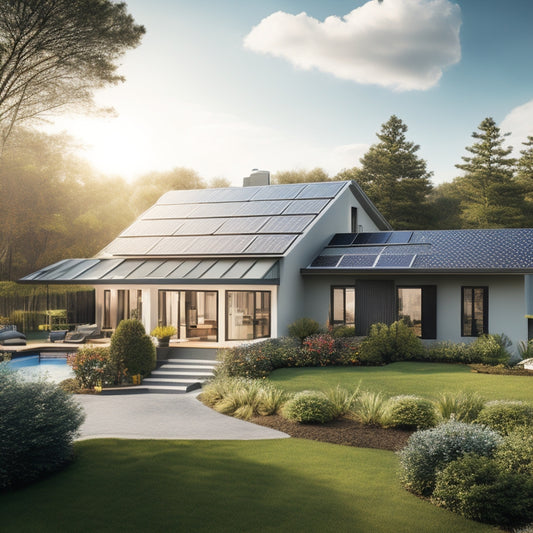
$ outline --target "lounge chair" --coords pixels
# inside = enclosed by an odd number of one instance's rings
[[[0,345],[7,345],[11,346],[16,345],[26,345],[26,336],[23,334],[15,330],[5,330],[0,333]]]
[[[81,325],[77,326],[74,332],[68,332],[65,337],[64,342],[73,343],[85,343],[87,339],[96,338],[100,336],[100,328],[95,324],[89,324],[85,325]]]

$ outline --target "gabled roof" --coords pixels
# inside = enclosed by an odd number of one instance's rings
[[[335,273],[339,274],[352,273],[400,273],[404,274],[439,273],[533,273],[533,229],[472,229],[473,230],[398,231],[350,234],[336,234],[311,264],[302,270],[303,274]]]
[[[184,258],[189,257],[266,257],[283,257],[306,232],[327,208],[352,182],[339,182],[313,183],[196,190],[172,191],[162,196],[159,201],[96,256],[100,258],[125,257],[151,258],[160,257]]]

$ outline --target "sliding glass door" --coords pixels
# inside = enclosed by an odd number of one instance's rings
[[[268,291],[226,291],[226,336],[227,340],[248,340],[270,336],[271,307],[271,293]]]

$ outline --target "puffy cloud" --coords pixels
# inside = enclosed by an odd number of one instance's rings
[[[533,99],[525,104],[512,109],[510,113],[504,118],[500,125],[500,129],[504,133],[510,132],[510,136],[507,139],[507,144],[513,146],[515,150],[515,156],[520,157],[519,151],[526,148],[521,144],[527,140],[527,137],[533,135]]]
[[[244,39],[244,46],[251,50],[284,58],[296,66],[306,70],[315,68],[341,78],[364,84],[374,84],[401,90],[425,90],[435,86],[442,75],[443,69],[458,62],[461,56],[459,33],[461,24],[461,14],[459,6],[448,0],[387,0],[381,3],[372,0],[342,17],[330,16],[322,22],[304,13],[294,15],[279,11],[263,19]]]

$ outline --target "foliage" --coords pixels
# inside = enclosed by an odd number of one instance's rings
[[[486,334],[479,337],[472,343],[468,347],[468,352],[471,363],[479,363],[491,365],[506,364],[510,361],[510,355],[508,348],[511,344],[510,340],[504,334]]]
[[[217,358],[221,363],[216,370],[217,374],[224,374],[230,377],[243,377],[253,379],[267,377],[273,369],[269,348],[269,344],[261,342],[245,344],[234,347],[218,350],[217,354]]]
[[[76,378],[67,378],[58,384],[59,388],[65,392],[71,394],[75,394],[82,393],[83,389],[80,384]]]
[[[116,383],[120,382],[122,372],[129,376],[140,374],[144,377],[148,375],[155,368],[156,358],[156,350],[149,336],[146,335],[144,327],[140,321],[132,319],[121,321],[111,338],[110,349],[110,358],[116,371],[115,378]]]
[[[72,2],[68,0],[29,2],[22,0],[11,0],[3,3],[0,15],[0,129],[2,145],[6,140],[15,124],[35,118],[69,105],[92,103],[92,92],[107,85],[116,84],[124,79],[116,73],[118,67],[117,62],[127,49],[136,47],[145,31],[143,27],[135,24],[132,17],[126,13],[126,3],[115,3],[108,0],[88,0],[84,2]]]
[[[486,457],[491,457],[497,447],[503,439],[494,431],[481,425],[464,423],[451,420],[434,428],[418,431],[411,436],[406,447],[398,453],[401,468],[400,473],[400,480],[407,489],[419,495],[428,496],[434,491],[437,472],[442,469],[450,462],[470,452]]]
[[[328,331],[332,336],[336,338],[351,337],[356,337],[356,332],[355,327],[342,325],[337,325],[339,326],[330,327]]]
[[[286,393],[266,381],[241,378],[218,377],[208,383],[204,384],[200,398],[204,403],[212,407],[219,412],[243,419],[248,419],[255,415],[272,415],[279,411],[287,397]]]
[[[424,348],[421,341],[408,326],[404,321],[397,321],[389,326],[381,323],[373,324],[370,329],[368,337],[361,343],[359,357],[361,364],[370,364],[370,365],[409,360],[420,358],[424,352]]]
[[[290,336],[299,339],[302,344],[305,338],[318,333],[320,329],[320,326],[318,322],[310,318],[302,317],[294,322],[288,326],[288,331]]]
[[[457,363],[470,363],[470,355],[468,349],[468,345],[464,343],[455,343],[448,341],[437,342],[427,346],[423,355],[423,359],[434,362]]]
[[[297,366],[326,366],[332,363],[333,360],[336,353],[336,343],[334,338],[328,334],[316,334],[306,337],[303,341],[303,353],[308,356],[305,363]]]
[[[325,395],[332,404],[335,418],[343,416],[347,414],[352,410],[359,395],[359,385],[353,392],[337,385],[336,387],[328,389],[325,393]]]
[[[39,330],[39,325],[48,320],[46,312],[38,311],[31,311],[15,310],[10,315],[10,323],[17,326],[17,330],[22,332],[37,331]]]
[[[72,368],[79,384],[83,388],[92,388],[97,385],[113,384],[117,372],[110,358],[110,349],[107,347],[101,347],[89,345],[81,347],[74,353],[68,355],[67,362]]]
[[[508,471],[501,468],[495,460],[473,454],[466,455],[450,463],[437,475],[435,488],[432,499],[436,504],[456,512],[470,519],[506,527],[526,524],[533,519],[533,508],[530,504],[533,500],[533,478],[527,475]]]
[[[72,397],[53,384],[42,381],[38,382],[23,382],[14,372],[10,372],[4,365],[0,365],[0,451],[0,489],[26,484],[64,466],[72,458],[72,443],[84,418],[81,408]]]
[[[396,427],[406,429],[423,429],[435,426],[437,417],[434,404],[430,401],[414,395],[400,395],[389,399],[386,409],[386,424],[390,427]]]
[[[525,194],[525,200],[527,208],[528,219],[525,227],[531,227],[533,222],[532,218],[533,194],[533,136],[529,135],[526,142],[522,143],[525,148],[520,151],[521,156],[517,163],[516,182],[523,187]]]
[[[323,393],[314,391],[304,391],[297,394],[292,398],[286,402],[282,410],[282,415],[286,418],[301,423],[325,423],[335,419],[335,406]]]
[[[533,405],[522,401],[511,401],[496,400],[487,402],[477,417],[476,422],[488,426],[503,435],[506,435],[515,429],[521,426],[526,426],[533,427]]]
[[[406,139],[407,126],[397,116],[392,115],[388,121],[381,126],[381,131],[377,135],[380,142],[371,146],[367,152],[360,160],[361,168],[356,171],[356,180],[371,199],[381,213],[394,229],[417,229],[427,227],[428,220],[427,196],[432,187],[430,181],[431,173],[427,171],[426,161],[418,157],[417,153],[420,147]]]
[[[473,370],[473,372],[484,374],[501,375],[526,376],[533,376],[533,370],[526,369],[518,366],[510,367],[502,365],[495,365],[495,366],[479,364],[472,364],[468,366]]]
[[[510,472],[516,472],[533,476],[533,429],[530,427],[518,427],[505,436],[503,442],[498,448],[495,453],[495,459],[502,468]]]
[[[297,170],[281,171],[274,174],[271,181],[276,184],[306,183],[311,182],[325,182],[330,181],[328,174],[321,168],[318,167],[311,170]]]
[[[160,339],[171,337],[176,334],[177,330],[174,326],[170,325],[165,325],[167,326],[159,326],[153,329],[150,334],[153,337]]]
[[[461,391],[459,392],[447,392],[441,393],[435,403],[437,411],[441,419],[445,421],[452,419],[463,422],[469,423],[474,422],[485,404],[485,400],[476,392],[471,392]]]
[[[533,358],[533,339],[531,339],[527,342],[521,340],[518,344],[518,352],[521,358],[522,359],[526,359]]]
[[[362,391],[357,397],[352,406],[352,416],[357,420],[366,425],[382,426],[384,420],[386,409],[386,401],[381,392]]]

